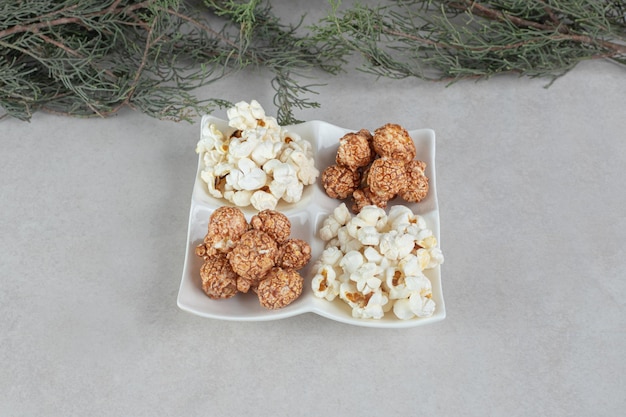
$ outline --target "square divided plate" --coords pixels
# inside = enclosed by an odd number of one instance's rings
[[[292,223],[291,237],[306,240],[312,248],[312,258],[308,265],[298,272],[305,278],[302,295],[290,305],[278,310],[268,310],[262,307],[253,293],[244,294],[240,293],[230,299],[214,300],[205,295],[201,287],[200,270],[203,260],[195,255],[195,247],[202,242],[207,230],[210,215],[217,208],[224,205],[232,205],[228,201],[214,198],[206,192],[206,186],[200,177],[203,162],[200,155],[192,195],[184,267],[177,302],[182,310],[207,318],[238,321],[264,321],[282,319],[305,313],[314,313],[339,322],[366,327],[395,328],[411,327],[443,320],[446,314],[442,290],[440,266],[423,271],[432,283],[432,298],[436,305],[435,313],[429,318],[398,319],[390,311],[381,319],[368,319],[352,318],[350,307],[338,297],[332,302],[315,297],[311,287],[312,267],[324,249],[324,243],[318,236],[318,230],[322,223],[341,202],[326,195],[319,178],[316,183],[305,187],[301,201],[295,204],[279,203],[276,209],[286,214]],[[415,204],[407,204],[398,198],[388,204],[404,204],[417,214],[422,216],[440,244],[440,231],[435,170],[435,131],[428,129],[408,131],[416,146],[418,159],[427,162],[426,174],[429,179],[429,193],[425,199]],[[339,127],[320,121],[310,121],[301,124],[283,127],[289,131],[295,132],[312,144],[316,166],[321,171],[334,162],[340,138],[347,133],[357,131]],[[228,130],[228,122],[211,116],[203,116],[200,129],[213,122],[223,132]],[[248,220],[257,212],[251,207],[242,209]]]

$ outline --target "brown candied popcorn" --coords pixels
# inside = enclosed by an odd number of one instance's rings
[[[425,198],[429,190],[429,180],[424,172],[426,165],[423,161],[414,160],[407,163],[405,167],[405,172],[406,182],[405,187],[401,190],[399,194],[401,198],[408,202],[418,202]]]
[[[252,217],[250,223],[254,229],[262,231],[266,233],[275,240],[277,244],[281,244],[289,238],[291,231],[291,224],[286,215],[274,210],[267,209],[260,212]]]
[[[382,199],[389,200],[395,197],[401,190],[405,188],[406,181],[405,172],[405,163],[401,160],[389,158],[379,158],[372,163],[367,174],[367,184],[372,192]]]
[[[360,175],[358,171],[353,171],[346,167],[337,165],[331,165],[324,170],[321,175],[322,183],[325,191],[330,198],[343,199],[349,197],[360,186]]]
[[[277,265],[283,268],[293,269],[298,270],[304,267],[309,261],[311,257],[311,247],[306,241],[294,238],[286,241],[279,248],[279,252]]]
[[[227,256],[234,271],[241,277],[250,281],[253,288],[275,264],[276,259],[278,252],[278,248],[274,239],[266,233],[260,230],[252,229],[242,235],[234,247]]]
[[[240,238],[242,234],[248,230],[249,226],[243,213],[240,209],[235,207],[224,206],[216,209],[210,216],[208,227],[208,231],[204,239],[207,254],[211,256],[218,252],[227,252],[234,246],[236,241]]]
[[[367,166],[373,160],[375,155],[371,146],[372,136],[370,132],[366,129],[362,129],[358,132],[354,133],[348,133],[341,138],[336,157],[336,161],[337,165],[346,167],[353,171],[354,171],[361,167]]]
[[[208,253],[207,247],[205,243],[201,243],[196,246],[195,251],[195,255],[204,259],[205,261],[209,259],[210,257]]]
[[[212,257],[207,258],[201,268],[200,273],[202,284],[202,288],[206,295],[213,299],[224,299],[233,297],[237,292],[237,284],[236,286],[237,277],[225,255],[220,253]]]
[[[379,156],[391,158],[406,162],[410,161],[416,157],[416,149],[414,143],[407,130],[397,124],[388,123],[375,130],[373,137],[373,146],[375,151]]]
[[[387,208],[388,199],[384,199],[371,192],[368,186],[363,188],[355,191],[353,197],[354,203],[351,210],[355,213],[359,213],[363,207],[370,205],[375,205],[383,209]]]
[[[268,273],[264,279],[260,282],[256,291],[261,305],[266,308],[271,309],[277,309],[282,308],[290,304],[301,295],[303,287],[303,278],[298,272],[292,269],[285,269],[278,267],[274,267]]]

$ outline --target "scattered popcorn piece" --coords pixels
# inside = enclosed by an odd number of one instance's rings
[[[326,246],[314,267],[314,275],[311,285],[315,296],[331,301],[338,297],[351,307],[353,317],[379,319],[392,310],[396,317],[403,320],[419,317],[430,317],[437,307],[432,299],[432,284],[424,273],[425,269],[433,268],[443,263],[443,255],[431,230],[427,229],[425,220],[405,207],[393,206],[388,213],[376,206],[366,206],[354,217],[343,202],[324,220],[320,229],[320,237],[326,242]]]
[[[200,177],[207,185],[207,191],[212,197],[223,198],[240,207],[251,205],[257,210],[274,209],[280,200],[290,203],[295,203],[301,200],[304,186],[314,184],[320,173],[314,165],[313,146],[294,132],[288,132],[280,126],[275,119],[266,115],[263,109],[257,101],[253,100],[249,103],[241,102],[227,110],[230,132],[221,132],[215,124],[209,123],[201,128],[201,138],[196,146],[196,152],[201,155],[203,166]],[[240,191],[250,191],[251,193],[237,193]]]

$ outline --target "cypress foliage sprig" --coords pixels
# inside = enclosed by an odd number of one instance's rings
[[[354,55],[364,57],[361,69],[378,77],[400,78],[409,77],[448,82],[464,79],[486,78],[503,73],[546,78],[551,82],[584,60],[605,59],[626,66],[626,0],[381,0],[374,8],[357,3],[344,8],[338,0],[330,0],[327,16],[307,28],[302,26],[303,16],[288,23],[277,17],[268,0],[0,0],[0,103],[5,115],[29,121],[34,112],[41,110],[71,116],[110,116],[127,107],[158,118],[191,121],[194,117],[232,104],[220,97],[198,98],[195,91],[245,68],[265,69],[271,72],[277,119],[282,125],[297,122],[295,110],[318,107],[319,103],[311,100],[322,75],[341,72]]]
[[[314,37],[328,54],[342,57],[357,54],[365,58],[361,69],[379,76],[395,78],[417,77],[422,79],[453,82],[461,79],[484,78],[503,73],[513,73],[533,77],[546,77],[552,81],[572,69],[575,65],[584,60],[603,58],[626,65],[626,2],[622,0],[583,1],[579,0],[496,0],[485,1],[465,0],[448,1],[418,0],[402,0],[375,7],[359,5],[342,12],[338,11],[339,2],[335,2],[330,15],[314,27]]]

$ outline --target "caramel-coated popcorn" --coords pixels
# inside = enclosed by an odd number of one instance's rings
[[[308,263],[311,258],[311,247],[307,242],[301,239],[289,239],[279,247],[279,253],[277,261],[277,265],[286,268],[298,270],[304,267]]]
[[[284,307],[292,302],[301,295],[303,288],[303,278],[298,272],[292,269],[285,269],[278,267],[271,269],[264,280],[260,282],[256,291],[261,305],[269,309],[278,309]]]
[[[232,298],[238,292],[246,293],[251,290],[257,293],[261,306],[272,309],[281,308],[293,302],[302,292],[302,278],[297,271],[305,266],[311,258],[311,248],[307,242],[300,239],[290,238],[291,224],[287,216],[277,211],[270,209],[263,210],[252,217],[249,224],[240,208],[234,207],[220,207],[211,214],[205,240],[196,246],[194,253],[204,261],[200,271],[202,289],[209,298],[216,299]]]
[[[262,278],[275,264],[278,248],[275,240],[266,233],[258,230],[252,229],[242,235],[239,240],[227,256],[234,271],[243,278],[249,280],[254,284],[258,283]]]
[[[405,163],[401,160],[384,157],[381,157],[372,163],[367,176],[367,184],[372,192],[384,200],[388,200],[393,199],[400,190],[405,188],[406,181],[405,176]]]
[[[208,227],[208,231],[205,237],[204,241],[206,248],[206,254],[210,256],[218,252],[227,252],[233,247],[235,242],[250,228],[242,211],[235,207],[230,207],[224,206],[216,209],[211,215]]]
[[[237,277],[225,255],[221,253],[206,259],[205,263],[201,266],[200,274],[202,282],[202,289],[210,298],[219,299],[232,298],[237,292],[237,287],[236,283]]]
[[[331,198],[342,199],[350,197],[355,190],[359,188],[361,177],[358,171],[353,171],[349,168],[338,165],[331,165],[322,172],[322,183],[326,192]]]
[[[399,194],[401,198],[408,202],[418,202],[425,198],[428,193],[429,187],[428,179],[424,172],[426,164],[422,161],[414,160],[407,163],[405,167],[405,176],[406,180],[403,188]]]
[[[404,128],[397,124],[388,123],[375,130],[373,137],[373,146],[375,151],[379,156],[397,159],[402,161],[407,162],[415,158],[416,154],[416,149],[412,139],[408,133]]]
[[[370,132],[365,129],[361,129],[359,132],[353,133],[348,133],[341,138],[336,157],[336,161],[337,165],[346,167],[354,171],[361,167],[367,166],[373,160],[375,155],[373,151],[371,143],[372,139]]]
[[[352,211],[358,213],[364,206],[373,205],[386,209],[388,201],[398,196],[408,202],[419,202],[428,194],[428,177],[424,174],[426,162],[415,160],[416,149],[413,141],[406,129],[396,124],[388,123],[375,130],[372,136],[365,128],[355,133],[349,133],[341,137],[335,160],[336,164],[325,168],[321,175],[322,185],[327,195],[332,198],[353,200]]]
[[[282,213],[275,210],[271,210],[267,209],[260,212],[252,217],[250,223],[253,228],[264,232],[271,236],[279,245],[289,238],[291,231],[291,224],[288,218]]]
[[[364,188],[356,190],[353,194],[354,203],[351,210],[355,213],[359,213],[365,206],[373,205],[383,209],[387,208],[388,199],[382,198],[372,192],[368,187],[364,187]]]

